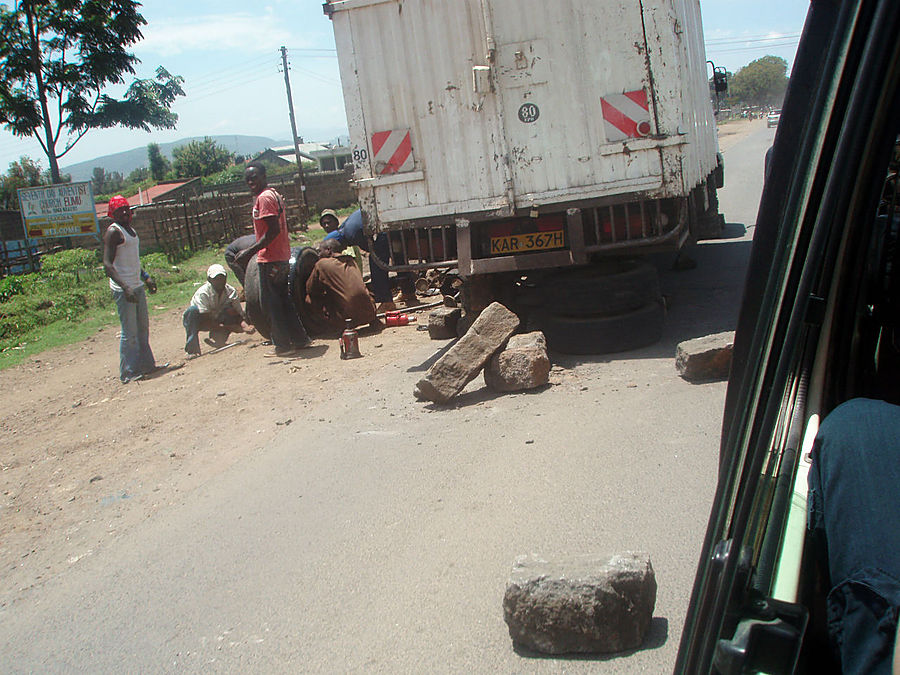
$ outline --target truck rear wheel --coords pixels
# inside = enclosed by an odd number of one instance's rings
[[[714,181],[709,179],[693,191],[690,200],[691,207],[692,229],[697,240],[708,239],[716,239],[721,237],[724,226],[724,218],[718,211],[718,202],[717,193]],[[702,208],[705,202],[706,207]]]
[[[604,354],[632,350],[647,346],[656,342],[661,338],[665,315],[665,310],[662,301],[653,301],[641,307],[628,312],[612,316],[570,316],[546,313],[540,317],[540,323],[550,348],[563,354]]]
[[[622,314],[644,306],[661,298],[659,278],[656,268],[648,263],[631,259],[611,259],[591,266],[564,271],[545,280],[543,284],[544,302],[555,314],[573,316],[606,316]]]

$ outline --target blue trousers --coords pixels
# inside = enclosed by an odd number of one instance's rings
[[[372,292],[377,303],[393,301],[393,296],[389,279],[388,271],[383,269],[370,259],[370,273]],[[381,260],[387,263],[390,259],[390,252],[388,235],[385,233],[379,233],[374,240],[374,252]]]
[[[210,331],[210,337],[219,342],[226,342],[231,332],[226,326],[235,326],[241,323],[242,317],[229,306],[215,317],[208,314],[202,314],[196,306],[190,305],[183,314],[183,323],[186,333],[185,351],[191,354],[200,353],[199,338],[199,332],[205,330]]]
[[[272,342],[278,350],[286,350],[295,347],[305,347],[309,342],[309,337],[288,294],[287,283],[289,268],[288,260],[281,262],[259,263],[260,297],[262,308],[269,316]]]
[[[881,401],[854,398],[838,406],[823,420],[815,441],[809,478],[809,528],[824,534],[827,549],[830,583],[827,605],[829,636],[839,658],[843,673],[889,674],[900,606],[900,407]]]
[[[155,360],[149,342],[149,320],[145,290],[142,286],[134,292],[137,302],[128,302],[123,291],[112,291],[117,307],[121,325],[120,354],[120,378],[124,383],[140,375],[150,373],[155,367]]]

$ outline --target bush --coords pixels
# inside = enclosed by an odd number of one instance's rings
[[[97,278],[100,274],[100,260],[98,251],[79,248],[74,248],[47,255],[41,257],[41,275],[46,278],[58,278],[73,275],[77,283],[81,281],[82,276],[89,278]]]
[[[5,302],[15,295],[22,294],[24,286],[21,280],[18,276],[12,275],[14,276],[8,276],[0,280],[0,302]]]
[[[173,266],[170,264],[166,255],[160,252],[155,252],[142,256],[141,261],[142,268],[150,274],[156,277],[159,273],[170,272]]]

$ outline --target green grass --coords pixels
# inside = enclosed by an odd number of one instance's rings
[[[48,349],[79,342],[94,334],[101,328],[111,326],[118,329],[119,323],[117,311],[97,252],[80,249],[72,249],[42,258],[42,273],[6,277],[0,281],[0,370],[13,366]],[[223,262],[224,246],[214,245],[199,251],[175,265],[171,265],[162,253],[151,253],[142,257],[142,265],[158,283],[158,293],[147,296],[150,316],[175,307],[186,307],[200,282],[205,281],[205,272],[210,264]],[[311,232],[292,235],[292,245],[312,244],[323,237],[323,232],[317,228]]]

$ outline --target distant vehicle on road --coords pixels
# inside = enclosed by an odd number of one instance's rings
[[[781,110],[774,110],[768,114],[767,119],[767,128],[777,127],[780,120]]]

